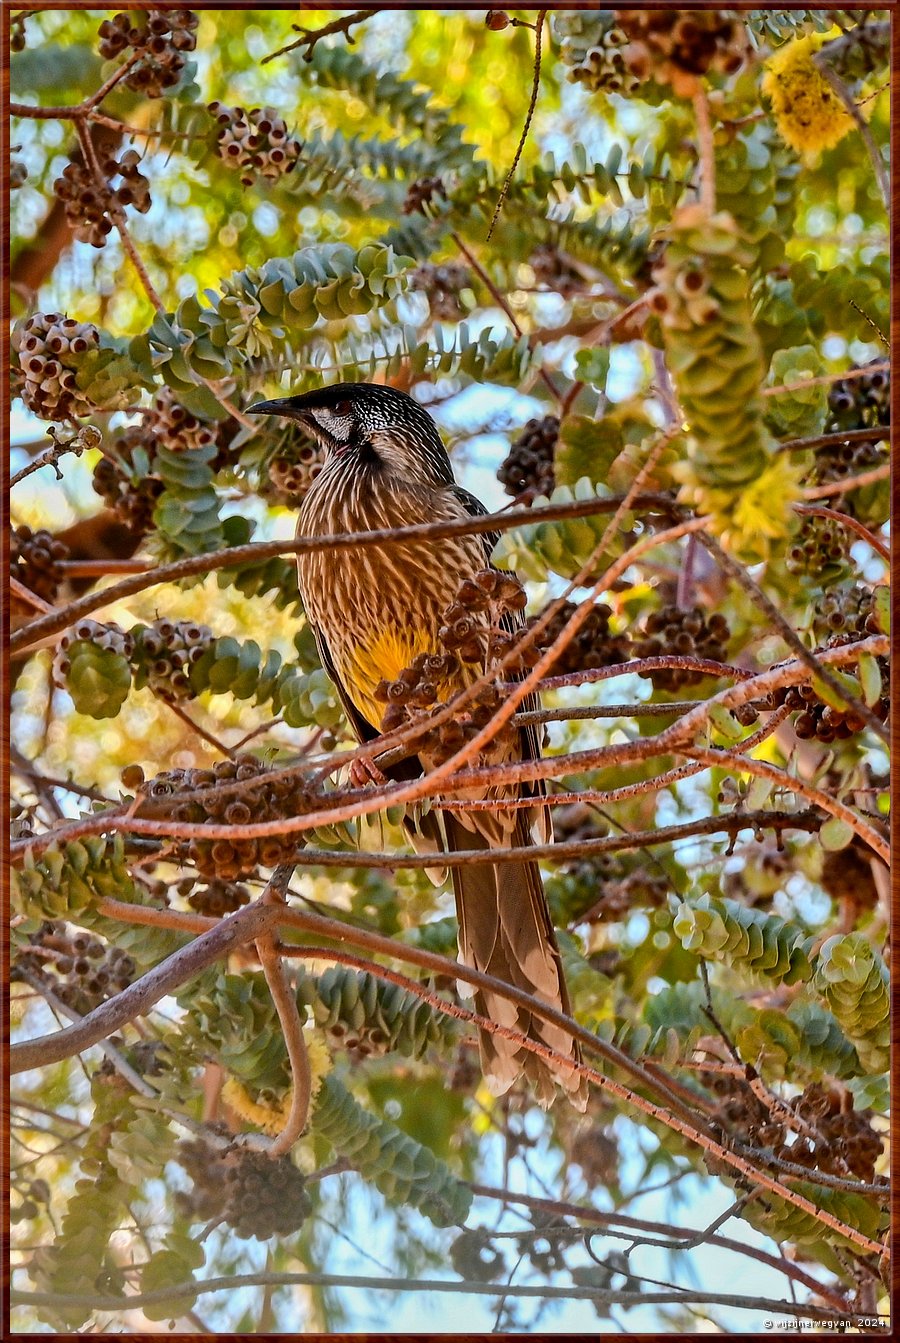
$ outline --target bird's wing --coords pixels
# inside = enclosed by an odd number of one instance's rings
[[[367,720],[350,698],[336,669],[323,633],[314,623],[310,623],[322,665],[335,687],[351,728],[359,741],[363,744],[378,737],[381,731]],[[435,811],[420,815],[415,813],[404,816],[403,825],[416,852],[423,854],[439,854],[445,850],[445,839],[439,814]],[[417,756],[410,756],[388,767],[384,773],[394,781],[410,781],[421,776],[422,766]],[[424,870],[435,885],[442,885],[446,878],[446,869],[436,866]]]
[[[539,734],[536,725],[529,725],[520,729],[522,759],[539,759],[542,754]],[[474,517],[486,516],[488,511],[477,497],[458,485],[453,485],[452,491],[468,514]],[[549,842],[552,837],[548,808],[541,807],[538,816],[538,837],[541,842]],[[522,612],[508,612],[502,619],[503,626],[509,631],[514,633],[523,627],[525,620]],[[498,530],[483,534],[486,566],[491,566],[491,555],[501,534]],[[522,791],[542,798],[547,791],[543,780],[522,783]],[[521,706],[525,712],[540,708],[537,696],[528,695]],[[514,673],[510,673],[510,679],[518,679]]]
[[[369,722],[351,700],[336,669],[323,632],[310,621],[310,627],[313,633],[322,666],[334,685],[349,723],[358,740],[362,743],[369,741],[380,735],[379,729]]]
[[[460,502],[465,512],[474,517],[486,516],[488,511],[478,498],[460,486],[455,484],[450,487],[450,491]],[[482,540],[485,551],[485,563],[489,566],[491,553],[500,537],[501,533],[497,531],[482,534]]]

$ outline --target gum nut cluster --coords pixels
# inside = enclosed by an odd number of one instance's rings
[[[94,408],[92,401],[77,387],[76,376],[86,356],[99,348],[100,338],[98,329],[90,323],[82,323],[58,313],[37,313],[14,328],[11,339],[12,347],[16,351],[24,378],[20,393],[27,408],[43,419],[53,421],[72,420],[89,415]]]
[[[290,135],[286,123],[273,107],[248,109],[232,108],[216,101],[208,105],[208,110],[218,122],[217,147],[220,158],[241,173],[241,184],[248,186],[253,184],[257,176],[273,181],[293,170],[300,156],[301,142]]]
[[[641,80],[629,67],[622,51],[628,42],[628,38],[620,25],[612,23],[600,35],[598,41],[586,50],[580,60],[571,66],[569,78],[594,92],[614,93],[627,95],[632,93],[640,86]]]
[[[589,91],[611,93],[629,93],[634,91],[639,83],[626,66],[622,54],[622,49],[628,41],[612,10],[557,11],[552,18],[553,31],[560,44],[560,55],[570,81],[580,83]]]
[[[457,716],[437,726],[418,740],[422,755],[437,764],[443,763],[471,742],[493,718],[506,701],[507,694],[499,684],[495,683],[482,688]],[[489,765],[509,759],[519,730],[508,720],[470,763],[474,765]]]
[[[113,450],[125,465],[120,465],[105,455],[100,458],[93,469],[92,487],[122,523],[138,537],[142,537],[153,528],[153,514],[158,501],[165,488],[163,481],[153,475],[143,475],[136,479],[132,478],[125,468],[131,466],[135,449],[145,447],[147,440],[143,427],[130,426],[112,443]]]
[[[240,837],[240,827],[253,823],[277,821],[302,815],[314,807],[318,797],[302,777],[265,778],[272,772],[262,761],[246,753],[234,758],[217,762],[212,768],[165,771],[140,787],[138,794],[153,804],[164,803],[166,813],[173,819],[200,825],[207,823],[234,827],[235,833],[226,840],[193,839],[179,846],[179,854],[192,863],[203,879],[233,882],[256,873],[260,867],[272,868],[294,856],[303,838],[276,834],[257,839]],[[223,791],[228,784],[246,784],[251,780],[261,780],[256,787]]]
[[[135,976],[136,966],[133,958],[120,948],[106,944],[82,929],[72,928],[62,920],[45,920],[28,939],[29,945],[17,955],[12,978],[20,977],[25,970],[52,981],[53,992],[68,1006],[83,1014],[128,986]]]
[[[460,299],[460,291],[471,284],[471,274],[464,264],[452,262],[436,264],[424,262],[415,267],[410,276],[410,288],[424,292],[427,298],[431,315],[436,320],[454,321],[463,317],[466,311]]]
[[[244,1149],[220,1150],[200,1138],[181,1143],[177,1158],[192,1180],[192,1193],[178,1196],[181,1208],[192,1221],[207,1221],[221,1217],[234,1229],[239,1237],[265,1240],[275,1235],[286,1236],[298,1231],[313,1207],[302,1175],[288,1156],[272,1160],[267,1154]]]
[[[550,495],[555,485],[554,456],[559,434],[560,419],[552,414],[544,417],[530,419],[526,424],[522,433],[513,443],[508,454],[498,471],[498,479],[503,485],[507,493],[515,497],[524,493]]]
[[[217,441],[217,430],[215,424],[201,420],[185,408],[168,387],[161,389],[155,396],[150,411],[144,418],[144,435],[151,438],[155,446],[164,448],[172,452],[185,452],[210,446]]]
[[[402,213],[407,214],[419,212],[426,213],[426,207],[430,205],[437,196],[446,197],[447,193],[440,177],[424,177],[415,180],[410,184],[402,205]]]
[[[190,667],[201,658],[214,639],[212,631],[207,627],[188,620],[174,620],[162,618],[136,632],[136,656],[145,670],[148,684],[152,692],[168,703],[176,703],[193,698],[196,694],[189,678]]]
[[[304,437],[290,441],[271,458],[267,470],[269,478],[276,491],[295,504],[304,498],[324,466],[325,452],[322,446]]]
[[[573,262],[555,246],[550,243],[541,243],[530,254],[528,264],[532,267],[536,284],[543,285],[564,297],[570,297],[583,291],[586,287],[584,277]]]
[[[829,392],[828,403],[831,420],[828,431],[869,427],[881,427],[890,423],[890,370],[880,366],[885,361],[876,359],[868,365],[855,367],[871,368],[870,372],[835,382]]]
[[[712,1116],[715,1123],[755,1145],[771,1149],[776,1158],[839,1176],[853,1175],[867,1182],[875,1180],[875,1164],[883,1151],[883,1141],[871,1125],[871,1111],[853,1109],[853,1094],[841,1086],[817,1082],[809,1084],[801,1094],[790,1099],[787,1103],[806,1130],[787,1142],[790,1130],[753,1092],[743,1080],[716,1073],[709,1084],[720,1097]]]
[[[610,633],[609,622],[612,611],[606,604],[598,603],[592,607],[584,623],[557,656],[548,671],[548,675],[561,675],[618,664],[627,660],[630,652],[629,640],[623,635],[614,636]],[[556,640],[576,610],[576,604],[566,600],[554,614],[546,627],[536,638],[540,650],[548,649]],[[533,626],[539,617],[532,617],[528,626]]]
[[[522,611],[527,603],[527,596],[519,580],[513,575],[487,567],[461,582],[453,602],[442,612],[438,638],[445,650],[456,654],[464,661],[478,662],[482,660],[490,642],[493,651],[505,651],[509,642],[504,636],[510,632],[496,628],[501,620]]]
[[[648,658],[667,655],[698,658],[719,662],[723,662],[730,633],[727,620],[717,612],[706,619],[700,606],[684,609],[672,604],[664,606],[649,615],[645,623],[643,636],[635,641],[633,651],[635,658]],[[706,673],[696,670],[677,668],[668,668],[639,673],[651,680],[654,688],[670,691],[676,691],[701,681]]]
[[[68,547],[45,529],[34,531],[26,525],[12,530],[10,548],[10,574],[33,593],[50,603],[54,603],[62,578],[63,572],[61,565],[70,553]]]
[[[386,732],[403,725],[408,719],[407,709],[420,709],[429,708],[437,702],[442,688],[460,673],[459,659],[450,653],[436,654],[421,654],[416,656],[394,681],[380,680],[373,692],[375,699],[387,705],[382,722],[382,729]]]
[[[725,10],[682,10],[673,7],[665,9],[614,11],[617,24],[628,42],[621,52],[626,68],[638,81],[652,79],[661,84],[670,84],[678,96],[691,96],[696,87],[697,77],[714,71],[732,75],[740,69],[749,53],[746,30],[738,14]]]
[[[77,673],[76,663],[84,659],[91,661],[98,652],[108,652],[126,659],[130,658],[134,649],[134,639],[114,622],[102,623],[85,617],[61,637],[53,666],[54,676],[58,683],[63,683]]]
[[[54,183],[54,195],[65,204],[66,218],[77,239],[98,248],[103,247],[114,225],[110,216],[115,207],[131,207],[140,213],[146,213],[151,205],[149,181],[139,170],[141,158],[137,151],[129,150],[118,160],[111,156],[100,162],[102,181],[84,161],[72,159]],[[117,177],[121,184],[115,189],[112,184]]]
[[[860,441],[829,444],[817,452],[815,463],[809,475],[810,482],[814,484],[832,483],[861,473],[887,460],[887,450],[877,442]],[[850,511],[852,516],[853,493],[847,496],[833,496],[829,506],[836,507],[835,499],[839,500],[840,511]]]
[[[839,521],[813,515],[804,517],[785,554],[785,568],[790,573],[806,573],[812,576],[821,575],[840,569],[848,561],[852,537]]]
[[[858,583],[848,588],[833,588],[822,596],[817,605],[814,617],[815,627],[830,635],[850,635],[855,638],[861,638],[869,634],[878,634],[880,629],[874,607],[874,592],[864,585]]]
[[[187,9],[151,10],[117,13],[113,18],[102,21],[98,30],[100,55],[107,60],[124,54],[129,50],[141,57],[122,81],[128,88],[150,98],[160,97],[165,91],[179,83],[186,64],[186,53],[196,50],[196,31],[199,21],[197,15]]]
[[[220,918],[230,914],[249,903],[251,896],[249,889],[244,885],[238,883],[215,880],[204,882],[197,882],[189,878],[178,883],[176,889],[193,911],[207,917]]]
[[[775,692],[774,699],[775,706],[786,705],[798,714],[793,721],[794,733],[802,740],[815,739],[824,744],[829,744],[837,740],[845,740],[862,731],[866,724],[864,717],[850,709],[839,709],[823,703],[810,684],[781,689]],[[884,718],[887,713],[887,699],[883,698],[875,707],[875,712]]]

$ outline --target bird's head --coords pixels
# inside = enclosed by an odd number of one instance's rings
[[[273,414],[298,421],[309,434],[324,447],[328,456],[358,463],[361,457],[375,460],[406,478],[438,484],[452,483],[453,477],[450,463],[433,419],[411,396],[392,388],[364,383],[338,383],[298,395],[256,403],[247,409],[250,414]]]

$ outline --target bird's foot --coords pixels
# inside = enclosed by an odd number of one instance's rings
[[[371,783],[382,786],[388,783],[388,779],[375,763],[371,757],[361,756],[351,762],[349,768],[349,781],[354,788],[362,788]]]

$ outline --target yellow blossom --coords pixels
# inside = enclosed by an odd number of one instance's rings
[[[290,1087],[280,1099],[265,1104],[254,1098],[244,1085],[235,1076],[229,1076],[222,1087],[222,1100],[237,1114],[264,1132],[275,1135],[283,1130],[291,1107],[293,1091]],[[314,1100],[318,1093],[322,1080],[332,1067],[332,1060],[326,1045],[319,1035],[305,1032],[304,1037],[309,1058],[311,1077],[310,1101]]]
[[[822,34],[791,40],[776,51],[769,60],[762,84],[763,91],[769,97],[779,133],[789,146],[801,153],[809,153],[833,147],[854,127],[854,121],[814,61],[813,56],[825,39]]]
[[[787,453],[775,457],[756,480],[741,489],[733,511],[733,517],[739,532],[745,532],[750,536],[756,534],[772,539],[785,536],[785,521],[791,506],[799,496],[799,479],[797,467],[789,461]]]

